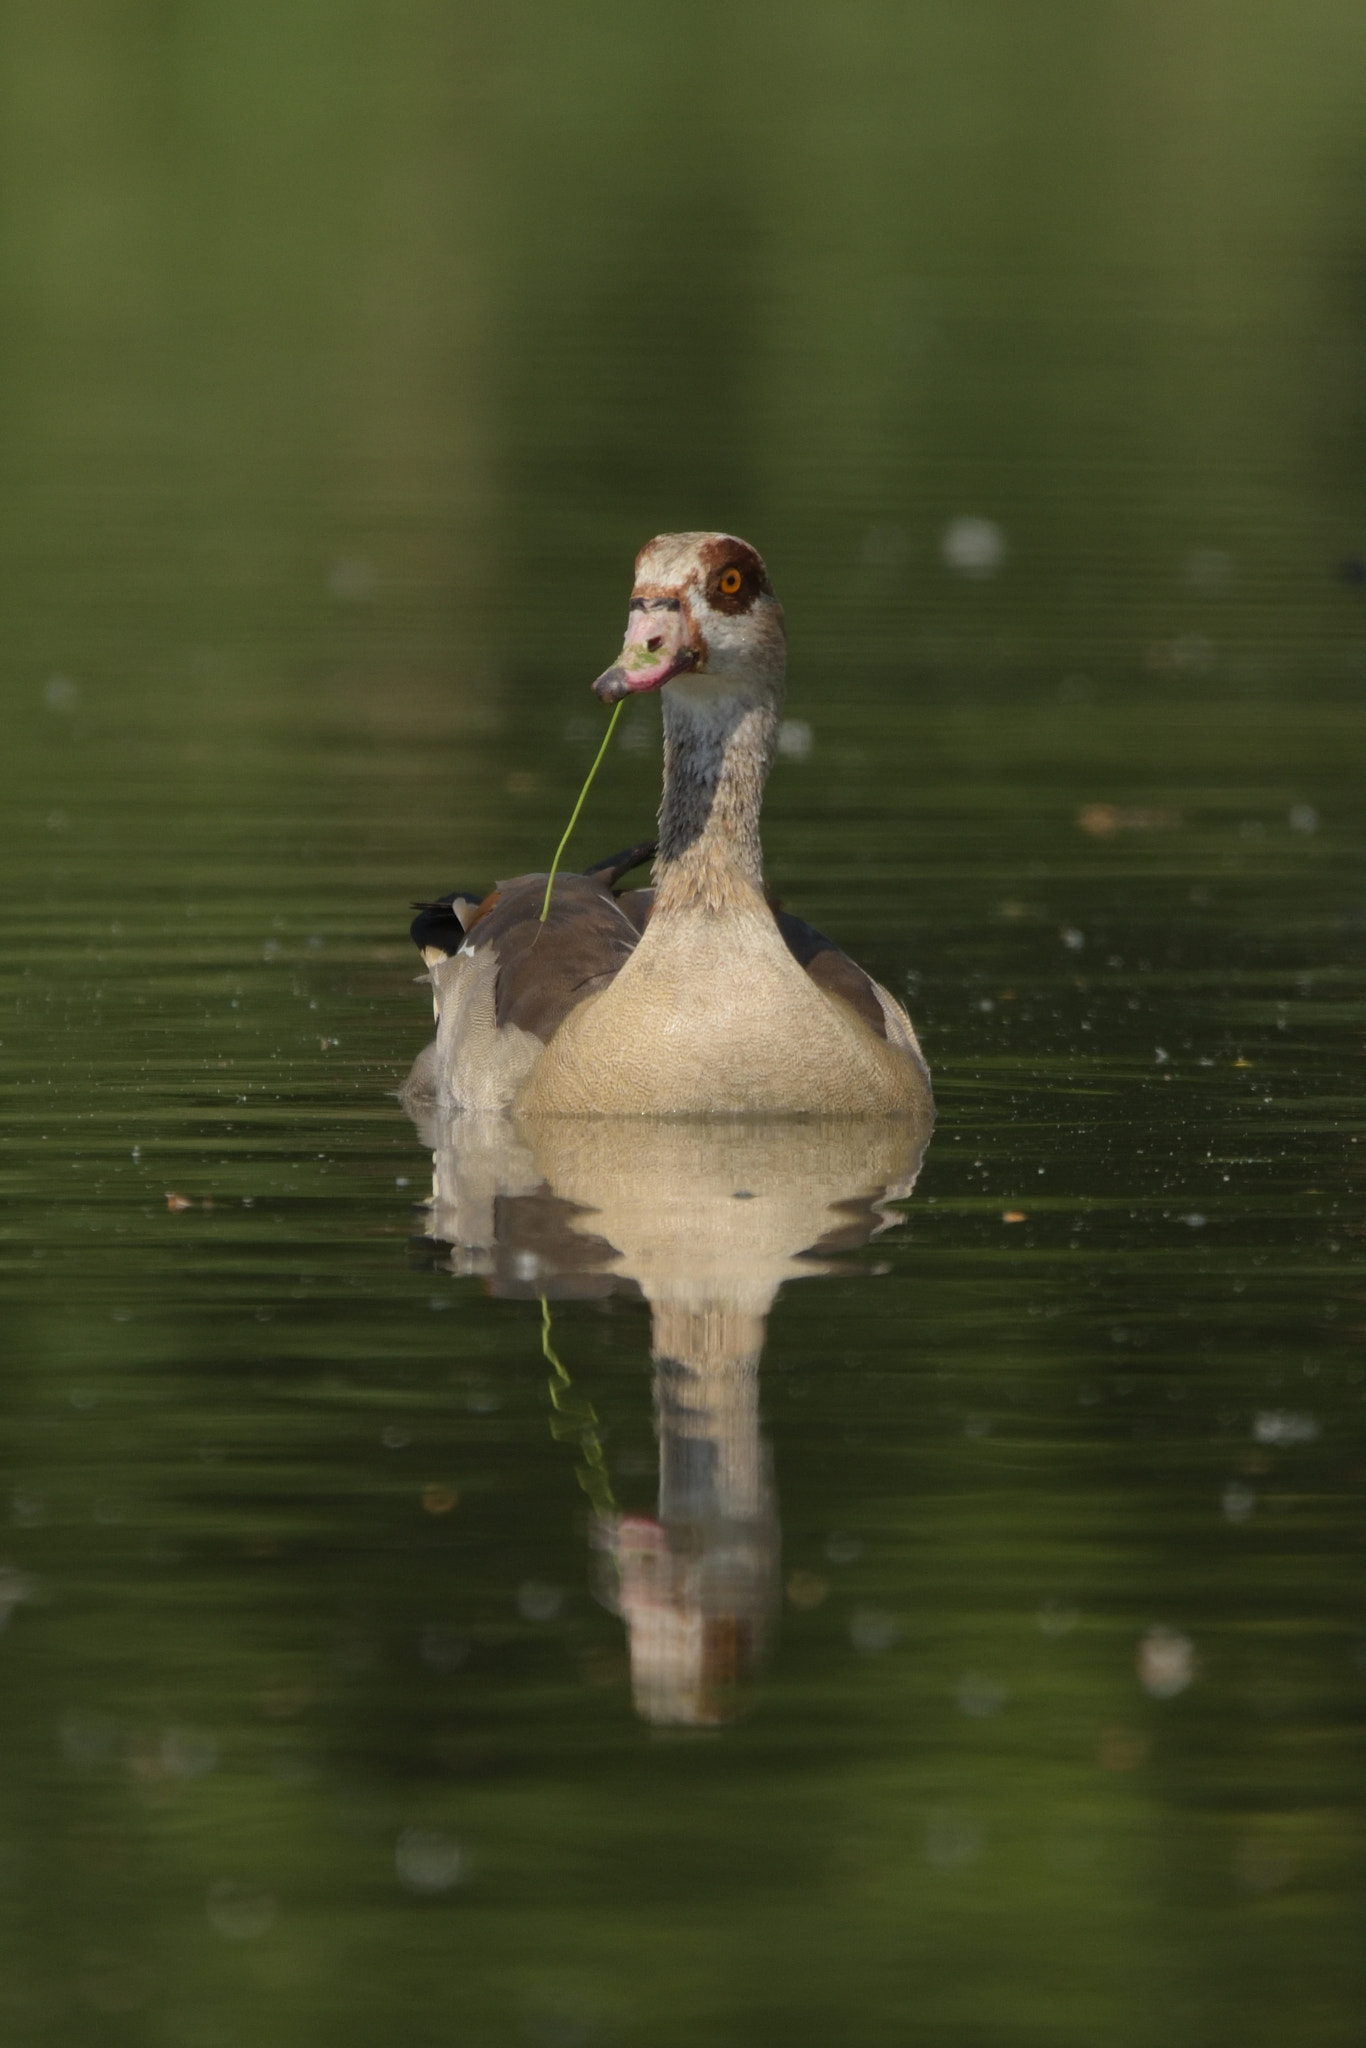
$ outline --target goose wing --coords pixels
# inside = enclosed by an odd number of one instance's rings
[[[775,915],[780,932],[793,956],[823,992],[841,998],[880,1038],[887,1039],[886,1013],[878,992],[878,984],[834,943],[813,926],[789,912],[778,910]]]
[[[643,842],[600,860],[581,874],[561,872],[556,878],[547,919],[540,921],[547,877],[533,874],[500,883],[483,898],[459,889],[431,902],[418,904],[410,933],[430,970],[461,955],[494,973],[494,1022],[497,1030],[512,1025],[546,1043],[575,1005],[608,984],[630,955],[643,928],[620,908],[613,885],[656,853],[654,842]]]
[[[618,905],[606,882],[591,874],[561,874],[556,878],[548,918],[540,922],[547,877],[533,874],[499,885],[474,916],[462,949],[477,962],[491,950],[496,957],[495,1022],[498,1030],[513,1026],[547,1043],[572,1008],[612,980],[638,943],[639,934]]]
[[[557,877],[546,922],[540,923],[546,877],[534,874],[503,882],[481,900],[469,891],[455,890],[432,902],[417,904],[411,934],[429,967],[464,951],[471,957],[492,946],[496,955],[495,1024],[514,1025],[546,1043],[576,1004],[607,985],[633,951],[653,908],[655,890],[647,886],[614,893],[617,882],[655,856],[655,843],[643,842],[591,864],[582,874],[562,873]],[[846,953],[811,924],[787,911],[774,909],[779,930],[792,955],[824,992],[842,999],[880,1037],[887,1038],[887,1014],[876,983]]]

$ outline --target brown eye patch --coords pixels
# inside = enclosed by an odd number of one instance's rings
[[[707,563],[706,598],[712,608],[724,614],[737,615],[749,610],[758,596],[770,588],[766,571],[760,557],[744,543],[728,540],[712,544],[708,552],[711,558]]]

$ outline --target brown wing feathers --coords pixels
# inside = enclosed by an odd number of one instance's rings
[[[560,874],[557,878],[546,923],[540,921],[546,877],[530,875],[500,886],[471,927],[467,942],[472,953],[491,945],[497,949],[498,969],[495,1016],[498,1026],[513,1025],[547,1042],[572,1008],[611,981],[635,947],[638,935],[604,883],[593,875]]]
[[[501,884],[481,901],[460,890],[422,905],[410,931],[424,958],[495,945],[498,957],[496,1022],[526,1030],[546,1044],[569,1012],[587,996],[608,985],[633,950],[653,907],[654,890],[641,887],[613,895],[614,884],[655,855],[655,844],[647,841],[593,864],[584,874],[562,873],[557,877],[546,922],[540,923],[546,876],[529,875]],[[796,960],[826,993],[844,1000],[879,1037],[886,1038],[886,1019],[870,978],[846,954],[805,921],[781,910],[774,912],[780,932]]]
[[[515,885],[500,885],[491,893],[482,895],[458,889],[432,901],[416,901],[412,906],[419,913],[410,926],[410,934],[425,959],[430,949],[451,956],[458,952],[473,924],[491,910],[503,888]],[[592,864],[585,873],[610,890],[629,872],[653,859],[658,847],[654,841],[643,842]]]
[[[824,992],[844,1000],[879,1037],[886,1039],[886,1019],[871,979],[852,959],[814,927],[788,912],[776,911],[775,916],[779,929],[790,951],[812,979]]]

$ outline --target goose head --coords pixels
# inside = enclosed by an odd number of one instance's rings
[[[674,695],[702,701],[722,695],[775,701],[781,697],[785,664],[785,635],[782,612],[760,554],[744,540],[718,532],[657,535],[637,556],[625,644],[617,662],[592,685],[603,703],[613,704],[630,694],[656,691],[671,683]]]

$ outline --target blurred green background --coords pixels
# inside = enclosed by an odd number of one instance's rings
[[[15,2044],[646,2043],[1354,2044],[1361,2010],[1362,1704],[1359,1058],[1366,504],[1366,15],[1357,4],[1015,0],[726,7],[15,1],[0,20],[0,750],[3,1438],[0,2024]],[[789,614],[793,732],[765,813],[774,883],[910,1001],[934,1068],[942,1121],[907,1232],[878,1249],[883,1279],[812,1282],[776,1311],[764,1383],[789,1565],[806,1573],[756,1713],[718,1737],[660,1739],[632,1718],[617,1621],[591,1603],[573,1460],[550,1436],[536,1304],[489,1299],[406,1247],[427,1161],[391,1096],[427,1027],[404,930],[410,898],[546,864],[602,728],[587,685],[617,650],[634,550],[657,529],[738,530],[763,550]],[[638,1303],[566,1304],[556,1326],[642,1509],[652,1490],[647,1324]],[[585,858],[644,835],[658,795],[655,712],[634,706],[575,845]],[[1197,1678],[1166,1701],[1137,1682],[1134,1648],[1155,1624],[1195,1642]],[[412,1882],[423,1844],[463,1843],[460,1882]],[[422,1512],[432,1483],[459,1492],[459,1513]],[[1026,1202],[1028,1244],[999,1229]]]

